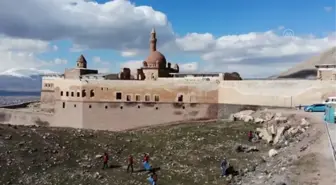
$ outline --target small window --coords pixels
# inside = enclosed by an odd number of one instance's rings
[[[69,96],[69,92],[67,90],[66,92],[66,96],[68,97]]]
[[[157,95],[154,96],[154,101],[157,102],[159,101],[159,96]]]
[[[108,106],[106,104],[105,109],[108,109]]]
[[[135,101],[140,101],[140,95],[136,95],[135,99],[137,100]]]
[[[76,104],[74,104],[75,109],[76,108]]]
[[[60,94],[60,96],[63,96],[63,91],[61,91]]]
[[[91,90],[90,93],[90,97],[94,97],[94,90]]]
[[[123,109],[123,106],[121,106],[120,109]]]
[[[63,102],[62,105],[63,108],[65,108],[65,102]]]
[[[179,95],[178,98],[178,102],[183,102],[183,95]]]
[[[77,92],[77,97],[80,97],[80,92]]]
[[[89,104],[89,108],[92,108],[91,104],[90,106]]]
[[[84,90],[82,90],[82,97],[86,97],[86,91]]]
[[[126,97],[126,101],[131,101],[131,95],[127,95]]]
[[[117,92],[116,94],[116,98],[117,100],[121,100],[122,98],[122,93],[121,92]]]
[[[104,89],[102,86],[101,88],[102,92]]]
[[[136,106],[139,108],[137,109],[140,109],[140,105]]]
[[[145,95],[145,101],[150,101],[150,96],[149,95]]]
[[[71,96],[74,97],[74,92],[71,92]]]

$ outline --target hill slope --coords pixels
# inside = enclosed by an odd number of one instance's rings
[[[315,78],[317,74],[316,75],[317,72],[315,68],[315,65],[322,64],[336,64],[336,47],[334,47],[318,55],[313,57],[308,60],[301,63],[280,74],[277,78],[305,78],[303,79],[311,78]]]
[[[166,126],[119,133],[103,131],[82,130],[61,128],[10,126],[0,124],[0,131],[4,134],[0,134],[0,167],[2,172],[0,176],[0,184],[51,184],[55,185],[66,184],[86,184],[97,185],[102,184],[119,185],[126,184],[145,185],[149,184],[146,180],[148,173],[139,171],[140,161],[144,152],[150,152],[150,160],[153,167],[160,167],[158,174],[159,183],[163,185],[188,184],[198,184],[202,185],[207,183],[226,185],[225,179],[218,178],[220,173],[218,165],[223,157],[239,159],[231,162],[236,169],[244,169],[252,165],[257,164],[260,159],[259,155],[267,151],[267,146],[256,143],[261,152],[247,153],[236,153],[232,147],[237,143],[247,143],[246,134],[250,129],[254,129],[257,125],[234,122],[236,123],[220,123],[190,124],[175,126]],[[111,169],[101,170],[103,161],[95,156],[101,154],[105,151],[109,152]],[[126,172],[125,165],[129,154],[134,154],[136,172],[132,174]]]

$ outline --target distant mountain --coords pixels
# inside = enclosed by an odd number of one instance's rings
[[[40,75],[47,74],[51,74],[55,73],[55,72],[48,70],[41,70],[33,68],[29,68],[31,69],[12,69],[2,72],[0,72],[0,90],[4,91],[8,91],[33,92],[37,92],[41,90],[42,80],[42,76]]]
[[[322,64],[336,64],[336,47],[334,47],[324,52],[305,61],[282,73],[276,77],[272,75],[272,78],[292,78],[309,79],[316,78],[317,74],[317,69],[316,71],[315,65]]]

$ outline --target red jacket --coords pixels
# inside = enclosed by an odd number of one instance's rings
[[[129,164],[133,164],[134,163],[133,158],[132,156],[129,156],[128,161]]]
[[[108,155],[104,155],[103,158],[104,162],[107,162],[109,159]]]

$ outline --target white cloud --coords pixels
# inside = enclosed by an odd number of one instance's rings
[[[126,57],[133,57],[137,55],[139,53],[136,51],[122,51],[121,54],[121,56]]]
[[[58,51],[58,46],[57,45],[53,45],[53,49],[54,51]]]
[[[96,56],[92,58],[92,60],[95,64],[100,65],[106,65],[104,66],[109,65],[111,64],[111,63],[107,61],[103,61],[100,57]]]
[[[126,0],[119,0],[109,1],[103,4],[99,4],[93,1],[79,0],[31,0],[27,1],[15,0],[9,1],[0,1],[0,32],[10,36],[14,36],[47,40],[55,40],[70,39],[76,44],[72,50],[75,51],[82,49],[82,45],[92,48],[109,48],[119,50],[130,50],[134,48],[147,48],[148,39],[150,30],[153,26],[157,29],[161,44],[174,39],[173,32],[165,14],[155,10],[151,7],[147,6],[138,6]]]
[[[65,64],[67,61],[63,59],[57,58],[53,60],[49,61],[45,61],[38,58],[37,55],[44,52],[52,50],[48,42],[43,41],[39,40],[30,39],[12,38],[5,36],[1,36],[0,45],[0,72],[8,70],[14,68],[39,68],[45,66]]]
[[[215,39],[213,35],[209,33],[202,34],[194,33],[190,33],[188,34],[182,38],[177,38],[176,41],[177,45],[185,51],[203,51],[207,50],[212,47],[213,47],[215,43]]]
[[[179,65],[181,73],[182,72],[194,72],[198,71],[198,62],[192,62],[188,63],[184,63]]]
[[[200,54],[203,60],[208,63],[208,66],[213,66],[212,70],[220,70],[218,66],[231,65],[238,65],[242,68],[237,72],[248,72],[251,70],[241,70],[245,68],[241,67],[244,64],[248,66],[257,65],[267,60],[267,64],[274,64],[274,66],[268,65],[268,70],[274,71],[273,69],[279,62],[281,63],[285,62],[290,63],[300,62],[301,56],[310,56],[313,54],[319,53],[336,45],[335,35],[327,36],[323,38],[314,37],[310,36],[306,37],[302,36],[293,36],[289,37],[285,35],[278,34],[273,31],[260,32],[262,33],[252,32],[247,34],[222,36],[214,39],[214,37],[209,35],[209,33],[201,34],[189,34],[186,36],[178,39],[179,47],[185,51],[192,51]],[[205,43],[207,47],[197,47],[198,43]],[[289,57],[290,61],[284,61],[278,60],[285,57]],[[197,39],[190,39],[190,35],[196,36],[200,37]],[[256,69],[254,68],[248,67],[251,69]],[[261,70],[266,72],[267,70]]]
[[[327,12],[331,12],[333,9],[334,8],[330,6],[326,6],[325,8],[324,6],[324,10]]]
[[[162,51],[175,51],[181,53],[199,55],[205,66],[202,70],[222,71],[235,69],[242,74],[252,74],[252,69],[261,74],[270,71],[275,71],[273,66],[281,67],[280,63],[290,64],[301,61],[302,56],[310,56],[335,45],[335,37],[329,37],[300,36],[293,32],[293,36],[289,37],[277,32],[283,32],[286,28],[280,25],[278,29],[262,32],[252,32],[243,34],[215,36],[210,33],[191,33],[180,37],[176,36],[166,15],[148,6],[138,6],[126,0],[116,0],[107,2],[103,4],[85,0],[31,0],[27,1],[18,0],[0,1],[0,33],[13,37],[30,38],[24,40],[25,44],[21,44],[19,39],[12,43],[0,40],[0,51],[6,51],[0,54],[1,60],[11,61],[14,57],[16,62],[5,65],[9,66],[18,65],[28,65],[46,63],[53,63],[41,61],[35,55],[47,51],[48,41],[55,40],[71,40],[73,45],[70,51],[77,52],[94,48],[112,49],[120,52],[123,57],[133,57],[148,49],[149,32],[154,25],[158,34],[158,49]],[[188,65],[180,64],[181,68],[200,70],[196,62]],[[142,65],[142,60],[128,62],[123,65],[131,65],[135,69]],[[263,65],[262,71],[250,66]],[[96,65],[106,62],[96,58]],[[333,8],[326,7],[325,11],[329,11]],[[57,45],[54,50],[58,50]],[[0,69],[5,68],[0,65]]]
[[[142,65],[143,61],[139,60],[132,60],[122,63],[120,67],[123,68],[130,68],[132,72],[133,71],[137,71],[135,70],[138,69],[142,67]]]
[[[70,48],[70,52],[81,52],[89,49],[89,47],[87,46],[75,44],[72,44],[74,45]]]

